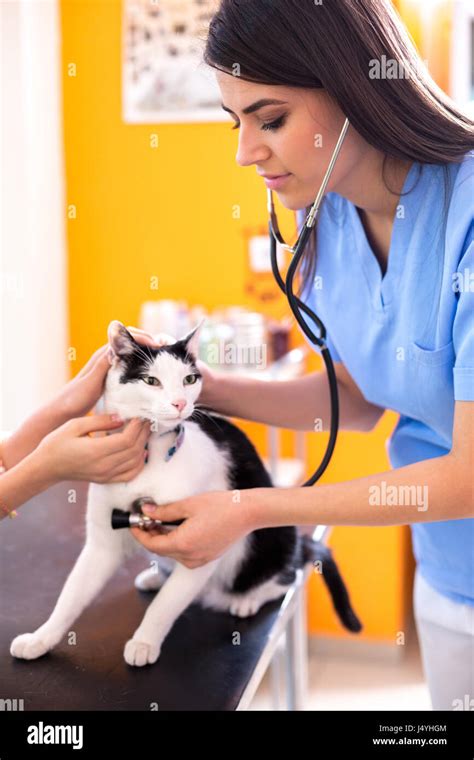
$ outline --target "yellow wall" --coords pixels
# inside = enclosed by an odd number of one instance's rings
[[[431,75],[436,82],[445,92],[449,92],[449,73],[450,43],[452,32],[453,0],[411,0],[398,0],[395,4],[409,31],[413,40],[428,68]]]
[[[242,171],[235,162],[237,139],[229,124],[126,125],[121,119],[121,11],[119,1],[93,2],[62,0],[64,122],[67,186],[67,203],[77,206],[77,218],[68,220],[70,321],[71,345],[76,348],[78,368],[94,348],[105,341],[107,324],[114,317],[130,325],[137,322],[141,301],[152,298],[184,298],[190,303],[204,303],[210,308],[220,304],[245,303],[246,261],[244,254],[244,231],[265,220],[266,196],[254,170]],[[159,277],[159,292],[150,289],[150,278]],[[77,76],[68,76],[68,64],[76,64]],[[159,148],[150,147],[151,137],[158,134]],[[234,220],[235,205],[240,205],[241,219]]]
[[[105,342],[107,324],[112,318],[136,325],[141,301],[157,298],[182,298],[193,304],[201,303],[210,309],[218,305],[243,304],[264,310],[248,290],[249,280],[244,240],[252,232],[266,229],[266,197],[254,169],[244,171],[234,163],[238,137],[228,124],[125,125],[121,117],[121,4],[116,0],[105,2],[62,0],[64,131],[68,204],[76,207],[76,218],[68,218],[70,332],[70,344],[78,353],[70,371],[75,374],[96,347]],[[354,603],[364,622],[366,637],[393,641],[403,627],[412,571],[407,528],[336,528],[330,540],[342,570],[349,584]],[[384,443],[397,418],[389,412],[371,434],[341,433],[337,452],[322,482],[340,481],[388,469]],[[335,620],[319,577],[311,581],[310,630],[344,635]],[[308,476],[315,468],[324,450],[326,435],[309,436]],[[264,427],[246,423],[241,426],[249,432],[262,454],[266,455]],[[288,313],[275,286],[276,299],[264,309],[278,317]],[[292,215],[284,215],[284,232],[293,230]],[[285,433],[285,453],[291,450],[293,434]],[[318,356],[310,356],[308,371],[320,365]],[[159,291],[149,289],[152,277],[159,277]],[[151,147],[151,137],[158,134],[159,148]],[[234,219],[236,205],[240,206],[241,219]],[[71,64],[76,66],[76,76],[70,76]]]

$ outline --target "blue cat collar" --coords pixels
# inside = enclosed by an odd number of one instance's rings
[[[181,446],[184,438],[185,429],[183,424],[179,423],[172,431],[166,431],[169,432],[176,432],[177,436],[174,443],[168,450],[165,456],[165,461],[169,461],[171,458]],[[167,433],[163,433],[160,435],[164,435]]]

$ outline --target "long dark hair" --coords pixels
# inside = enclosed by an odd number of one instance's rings
[[[383,171],[389,158],[432,164],[443,164],[461,161],[466,153],[474,148],[474,124],[435,83],[424,66],[406,29],[389,0],[297,0],[221,0],[219,8],[211,20],[204,50],[204,61],[212,67],[256,83],[307,88],[323,88],[333,98],[352,125],[367,142],[384,154]],[[316,261],[316,226],[303,261],[304,280],[300,293],[314,280]],[[374,63],[384,61],[395,61],[405,74],[394,78],[372,76]]]

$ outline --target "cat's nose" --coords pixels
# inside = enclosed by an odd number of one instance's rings
[[[184,399],[180,399],[172,403],[172,405],[177,408],[178,411],[181,412],[183,408],[184,408],[186,404],[186,400]]]

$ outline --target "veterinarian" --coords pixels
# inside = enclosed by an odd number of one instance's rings
[[[210,27],[205,58],[215,69],[224,107],[240,129],[237,161],[241,167],[254,167],[286,208],[298,211],[300,224],[314,199],[345,118],[351,123],[330,181],[304,265],[306,299],[327,326],[329,347],[335,363],[340,401],[340,427],[346,430],[371,431],[387,408],[401,415],[389,442],[390,471],[373,476],[310,488],[241,490],[238,502],[229,491],[208,493],[148,510],[163,520],[185,519],[185,523],[165,537],[132,530],[137,540],[152,552],[173,557],[193,568],[220,556],[236,539],[257,528],[292,524],[363,525],[412,525],[416,561],[415,614],[434,708],[452,709],[456,701],[473,696],[474,584],[472,454],[474,359],[473,126],[424,71],[400,21],[386,0],[350,0],[319,4],[282,0],[256,2],[224,0]],[[0,517],[56,481],[72,477],[103,482],[131,479],[140,468],[147,431],[134,420],[118,435],[91,439],[86,433],[118,427],[122,422],[84,416],[100,396],[108,365],[104,346],[52,404],[39,411],[3,444],[1,455],[7,469],[0,479]],[[221,413],[285,428],[312,431],[319,420],[329,429],[330,404],[325,373],[317,372],[290,382],[266,382],[212,371],[200,360],[204,383],[200,401]],[[384,71],[382,56],[399,68],[397,77]],[[408,488],[418,496],[410,504],[398,497]],[[140,335],[142,342],[153,344],[152,336]]]
[[[370,431],[387,408],[401,415],[389,442],[390,471],[338,484],[326,484],[313,488],[241,490],[237,504],[234,492],[211,492],[147,510],[161,520],[186,520],[168,535],[155,535],[132,529],[136,538],[151,551],[175,558],[192,569],[219,556],[239,537],[257,528],[288,525],[411,525],[416,558],[415,611],[425,669],[434,708],[451,709],[467,695],[474,696],[474,534],[472,434],[474,423],[474,244],[473,240],[474,124],[437,87],[422,64],[402,24],[387,0],[363,0],[316,4],[285,0],[259,2],[224,0],[211,23],[204,58],[215,70],[224,108],[240,130],[236,163],[257,171],[287,209],[297,210],[300,225],[315,198],[346,117],[351,123],[332,174],[303,267],[306,301],[324,322],[336,370],[340,401],[340,425],[343,430]],[[325,372],[286,382],[267,382],[210,371],[201,361],[204,383],[200,401],[220,413],[294,430],[313,430],[318,419],[329,430],[330,405]]]

